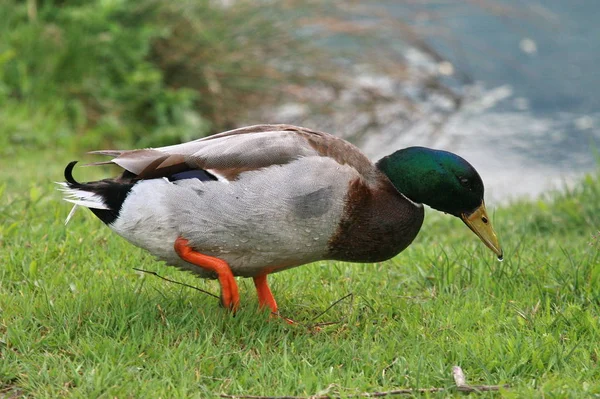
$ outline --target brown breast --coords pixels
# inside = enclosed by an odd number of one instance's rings
[[[329,259],[356,262],[377,262],[387,260],[401,252],[413,241],[421,227],[424,216],[423,207],[414,204],[398,192],[384,175],[380,174],[377,185],[371,186],[362,179],[356,179],[350,182],[343,217],[336,232],[329,241]]]

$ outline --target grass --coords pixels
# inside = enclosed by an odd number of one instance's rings
[[[316,333],[300,326],[290,326],[258,311],[253,285],[250,280],[239,280],[243,306],[235,318],[219,307],[215,299],[199,292],[135,272],[132,268],[141,268],[218,293],[218,286],[158,263],[111,232],[88,212],[79,211],[67,227],[62,224],[70,208],[61,199],[52,182],[60,179],[65,163],[80,156],[69,149],[32,149],[17,147],[0,159],[0,215],[0,397],[214,397],[221,393],[267,395],[309,395],[321,392],[343,395],[400,388],[453,387],[451,367],[460,364],[472,384],[511,384],[501,397],[576,397],[600,395],[600,347],[600,263],[598,229],[600,180],[589,175],[575,190],[534,202],[523,202],[495,210],[494,221],[507,255],[501,264],[460,221],[428,210],[425,225],[414,244],[391,261],[365,265],[336,262],[319,262],[271,276],[272,288],[284,315],[308,323],[338,298],[354,293],[316,321],[340,321]],[[425,396],[448,396],[448,392]]]

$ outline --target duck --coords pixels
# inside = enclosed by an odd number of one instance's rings
[[[77,207],[86,207],[114,232],[136,246],[143,248],[159,260],[207,279],[218,279],[222,306],[235,311],[240,307],[240,296],[235,277],[252,278],[257,292],[259,305],[278,315],[278,306],[267,281],[268,275],[316,261],[329,260],[362,263],[384,262],[396,256],[412,243],[421,228],[424,218],[424,204],[438,211],[460,218],[501,261],[504,254],[485,207],[483,182],[477,171],[465,159],[451,152],[417,146],[400,149],[374,163],[354,145],[334,135],[297,126],[281,124],[265,124],[244,127],[180,144],[156,148],[92,151],[91,154],[110,156],[110,160],[87,165],[115,164],[123,170],[118,176],[95,181],[79,182],[72,175],[77,161],[69,162],[64,171],[65,182],[61,184],[65,200],[75,205],[66,219],[67,224]]]

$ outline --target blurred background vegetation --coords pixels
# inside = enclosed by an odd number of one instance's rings
[[[354,84],[358,66],[365,66],[410,87],[410,93],[401,98],[406,117],[418,110],[418,102],[431,95],[446,98],[449,112],[461,106],[461,92],[436,71],[411,71],[398,47],[413,46],[436,63],[444,63],[444,58],[428,46],[410,25],[390,19],[376,8],[363,6],[358,2],[312,1],[287,0],[275,2],[188,0],[181,1],[151,0],[132,1],[115,0],[66,1],[62,0],[0,0],[0,147],[4,154],[14,152],[16,147],[34,148],[57,145],[88,149],[110,146],[157,146],[188,140],[248,123],[281,122],[264,110],[288,101],[300,101],[309,106],[311,113],[326,115],[332,112],[341,99],[351,97],[343,106],[367,109],[375,102],[389,101],[385,94]],[[453,73],[457,79],[469,79],[459,73]],[[336,46],[327,45],[336,39]]]

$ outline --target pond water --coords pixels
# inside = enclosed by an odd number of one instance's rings
[[[441,19],[421,21],[425,24],[438,24],[453,34],[449,37],[429,37],[430,42],[458,68],[465,71],[474,79],[472,100],[445,125],[441,134],[430,135],[426,120],[401,134],[389,131],[370,136],[362,147],[373,159],[386,154],[388,149],[411,145],[426,145],[449,150],[464,156],[478,169],[486,185],[488,202],[499,202],[525,196],[535,197],[549,188],[558,188],[597,168],[596,150],[600,151],[600,26],[600,0],[553,0],[535,1],[523,2],[504,0],[501,4],[523,8],[524,15],[499,17],[474,7],[462,8],[448,12],[453,2],[439,2],[427,5],[429,11],[440,11]],[[385,4],[391,15],[406,16],[406,6],[390,1]]]

